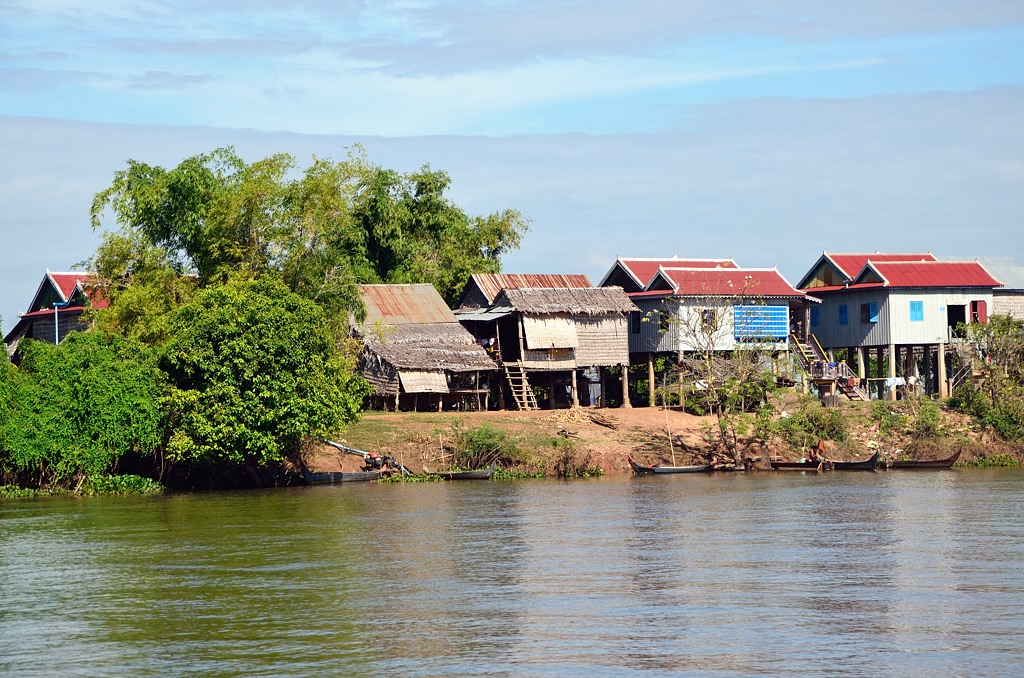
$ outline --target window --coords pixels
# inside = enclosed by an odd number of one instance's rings
[[[820,323],[820,307],[814,306],[810,308],[810,323],[812,327],[818,327]]]
[[[701,327],[704,332],[713,332],[718,329],[717,314],[716,309],[701,309]]]
[[[838,307],[838,325],[848,325],[848,306],[845,304],[840,304]]]
[[[874,323],[878,323],[878,315],[877,302],[871,302],[869,303],[861,304],[861,322],[865,324]]]
[[[924,306],[923,301],[910,301],[910,322],[924,322]]]
[[[629,315],[629,326],[631,334],[640,334],[641,330],[641,314],[638,312],[631,312]]]

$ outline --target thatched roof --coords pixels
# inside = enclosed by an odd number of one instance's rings
[[[366,347],[399,370],[411,370],[463,372],[493,370],[498,368],[495,363],[467,330],[457,323],[428,323],[382,327],[377,331],[369,332],[363,337]]]
[[[605,288],[521,289],[505,289],[495,302],[496,306],[507,305],[522,313],[539,315],[548,314],[595,315],[624,314],[638,310],[620,287],[603,287]]]

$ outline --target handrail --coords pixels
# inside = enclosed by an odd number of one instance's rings
[[[821,345],[816,336],[812,332],[808,335],[813,342],[813,346],[816,347],[819,356],[827,357],[828,355]]]

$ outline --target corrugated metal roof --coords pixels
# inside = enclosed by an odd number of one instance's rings
[[[775,269],[756,269],[662,268],[661,274],[669,279],[675,287],[675,296],[737,296],[803,298],[804,293],[796,289]]]
[[[617,259],[616,264],[632,275],[640,286],[645,287],[661,267],[687,268],[738,268],[737,264],[732,258],[724,259],[682,259],[675,256],[671,258],[633,258],[629,259],[621,258]],[[605,276],[606,280],[611,271]]]
[[[859,274],[869,260],[876,262],[903,262],[926,261],[937,261],[936,257],[930,253],[842,253],[837,254],[825,252],[824,256],[829,260],[851,281]]]
[[[485,309],[476,309],[464,311],[458,311],[454,314],[459,321],[494,321],[504,317],[514,312],[514,309],[510,307],[494,307]]]
[[[377,322],[393,325],[441,323],[458,323],[457,319],[433,286],[429,284],[410,284],[406,285],[360,285],[360,296],[366,307],[367,316],[364,325],[369,326]]]
[[[583,274],[490,274],[480,273],[471,275],[471,279],[485,296],[489,303],[493,303],[502,290],[507,289],[546,288],[591,288],[592,284],[587,276]]]
[[[1000,282],[994,278],[977,261],[965,262],[933,261],[901,262],[878,262],[871,260],[868,264],[862,276],[851,287],[858,286],[861,279],[869,275],[871,269],[879,275],[887,287],[912,287],[916,288],[959,287],[993,288],[1001,286]]]
[[[1012,257],[989,256],[981,257],[938,257],[944,261],[964,261],[975,260],[979,263],[997,280],[1004,284],[1003,290],[1024,290],[1024,267],[1018,265]]]

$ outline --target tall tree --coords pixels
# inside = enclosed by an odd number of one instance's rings
[[[297,450],[302,437],[337,433],[356,418],[363,399],[370,391],[367,382],[353,371],[354,353],[338,352],[319,306],[291,292],[277,280],[264,277],[251,280],[239,280],[203,290],[178,312],[172,337],[160,362],[172,384],[168,406],[172,429],[168,452],[173,459],[203,462],[229,461],[258,467]]]

